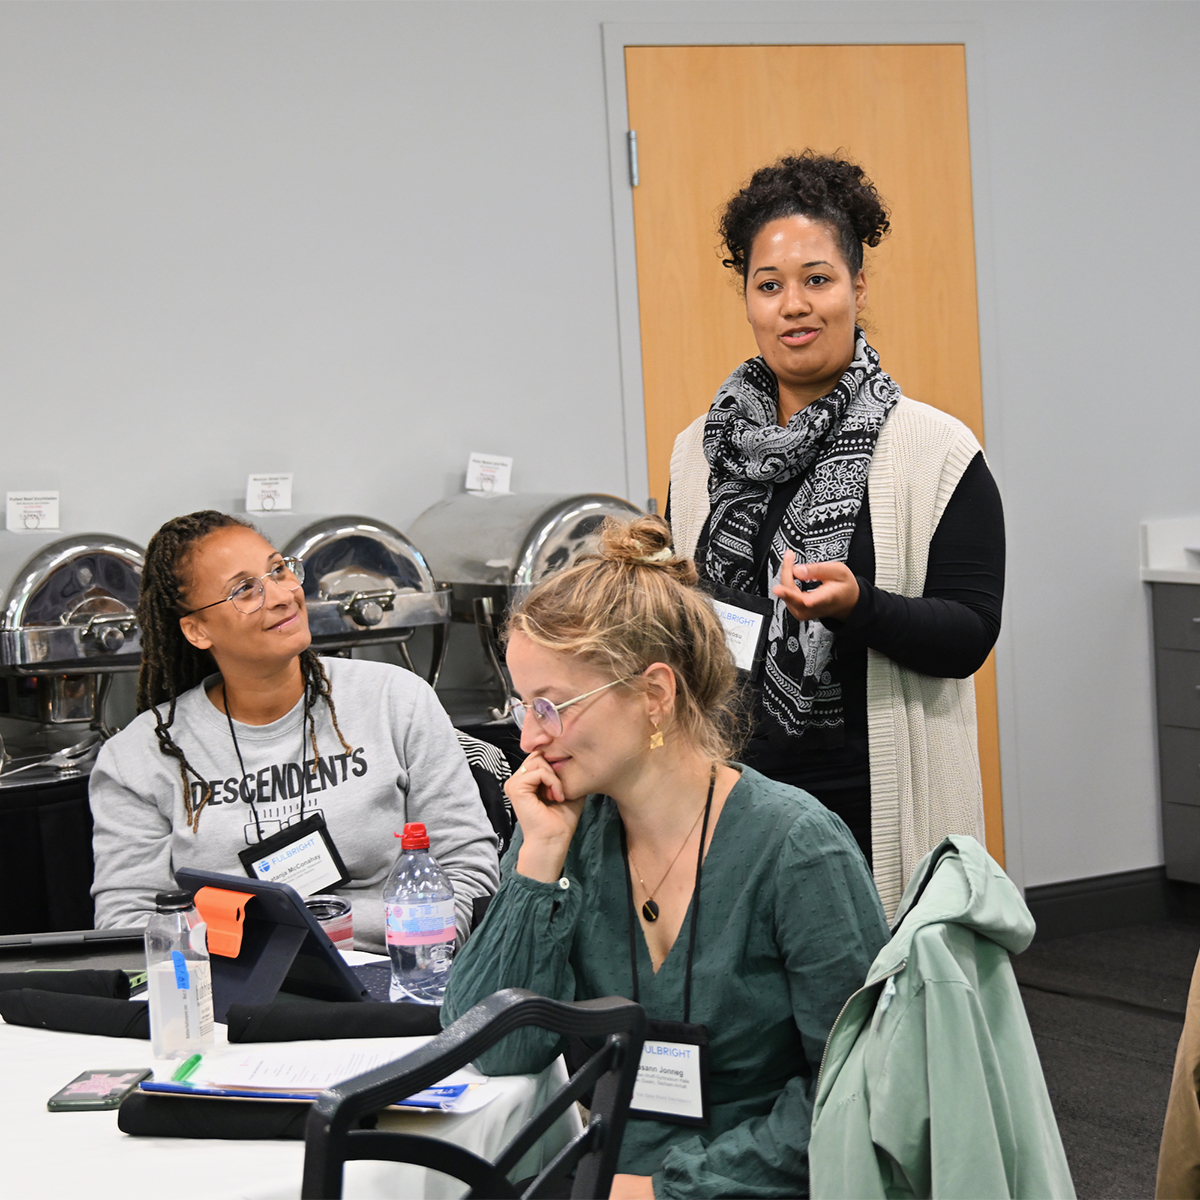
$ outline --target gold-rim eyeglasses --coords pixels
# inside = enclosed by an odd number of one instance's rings
[[[510,697],[509,708],[518,729],[523,729],[528,711],[532,711],[544,729],[553,736],[559,736],[562,732],[561,712],[567,708],[581,701],[635,677],[631,675],[613,681],[556,705],[544,697],[536,697],[526,704],[515,697]]]
[[[303,561],[293,557],[284,557],[263,576],[244,578],[234,585],[229,594],[222,599],[181,614],[186,616],[230,601],[238,611],[248,615],[259,611],[265,603],[265,582],[269,580],[290,591],[298,590],[303,585],[305,574]]]

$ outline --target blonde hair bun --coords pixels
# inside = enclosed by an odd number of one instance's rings
[[[678,557],[674,552],[670,527],[662,517],[655,515],[646,515],[627,522],[608,517],[600,531],[598,559],[637,568],[646,568],[665,571],[682,584],[692,587],[699,577],[691,560]]]
[[[520,634],[540,646],[590,663],[627,693],[646,688],[644,672],[652,663],[666,664],[676,676],[676,696],[668,732],[716,761],[732,759],[746,722],[736,690],[737,675],[721,623],[707,595],[694,586],[697,576],[693,562],[675,555],[667,522],[654,514],[626,522],[609,519],[601,529],[598,552],[582,556],[572,565],[545,577],[510,612],[506,634]]]

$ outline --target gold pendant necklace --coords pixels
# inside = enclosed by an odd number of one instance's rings
[[[629,861],[647,897],[641,907],[642,916],[649,924],[657,921],[660,915],[659,907],[653,898],[653,893],[659,890],[670,873],[697,826],[704,811],[702,807],[686,837],[676,853],[666,871],[653,891],[648,889],[630,853],[628,853]]]

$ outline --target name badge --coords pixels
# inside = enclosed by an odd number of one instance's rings
[[[753,670],[764,619],[762,615],[715,598],[710,601],[723,626],[726,642],[736,666],[747,673]]]
[[[349,881],[345,866],[321,815],[316,814],[286,828],[237,855],[248,875],[258,879],[287,884],[293,888],[304,898],[340,887]]]
[[[703,1126],[709,1125],[708,1069],[708,1043],[706,1027],[678,1022],[649,1021],[648,1026],[649,1035],[644,1043],[630,1109],[632,1115],[670,1123]]]
[[[774,611],[774,599],[758,596],[706,580],[700,580],[700,587],[709,594],[710,602],[723,627],[726,643],[743,683],[757,684],[761,675],[771,621]]]

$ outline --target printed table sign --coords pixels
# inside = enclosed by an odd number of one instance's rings
[[[483,454],[473,451],[469,456],[465,485],[466,491],[486,494],[510,494],[513,457]]]
[[[7,492],[6,528],[10,531],[20,532],[37,531],[57,531],[59,527],[59,492],[55,490],[36,492]]]
[[[246,512],[267,512],[290,511],[292,507],[292,492],[294,475],[290,473],[277,473],[273,474],[251,474],[248,478],[246,493]]]

